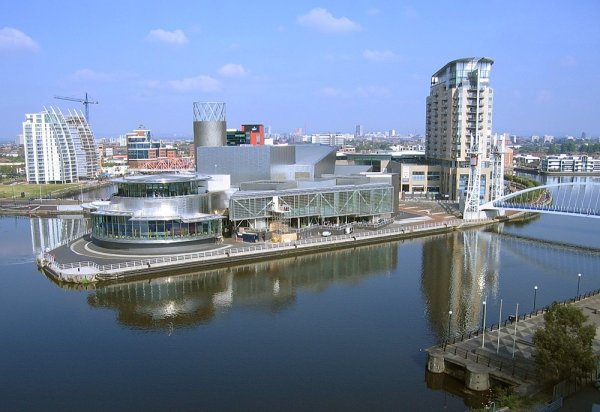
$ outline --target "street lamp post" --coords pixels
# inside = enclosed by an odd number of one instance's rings
[[[582,274],[580,273],[579,272],[578,276],[577,291],[577,295],[575,296],[579,297],[580,293],[580,282]]]
[[[534,291],[533,308],[533,312],[535,312],[536,308],[536,300],[538,287],[536,284],[534,287]]]
[[[502,319],[502,311],[503,301],[504,300],[500,299],[499,319],[498,326],[498,335],[497,340],[498,338],[497,345],[497,353],[499,352],[500,342],[500,330]]]
[[[486,302],[484,299],[483,304],[483,316],[482,335],[482,348],[484,348],[485,338],[485,334],[486,316]]]
[[[447,337],[448,341],[450,339],[451,325],[451,318],[453,313],[452,310],[449,310],[448,315],[448,330]]]

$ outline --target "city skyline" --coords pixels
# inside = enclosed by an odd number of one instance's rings
[[[600,128],[593,99],[600,88],[600,77],[594,69],[600,57],[593,52],[600,39],[600,30],[594,20],[600,15],[600,5],[588,0],[572,4],[561,1],[540,4],[515,2],[465,4],[459,7],[446,2],[400,3],[369,1],[348,3],[339,1],[303,2],[274,7],[268,2],[212,4],[191,4],[175,1],[167,5],[151,4],[141,7],[109,1],[80,8],[58,1],[53,8],[36,1],[27,4],[9,3],[1,6],[0,50],[3,91],[0,140],[13,140],[19,132],[26,113],[40,112],[44,106],[83,110],[82,104],[53,99],[54,95],[83,98],[86,93],[100,104],[90,106],[90,124],[97,138],[116,136],[143,125],[158,134],[192,136],[192,102],[197,101],[222,101],[226,103],[228,128],[250,123],[261,123],[282,134],[301,127],[307,134],[328,131],[352,133],[358,123],[367,131],[396,129],[401,133],[425,133],[425,100],[429,91],[431,75],[452,60],[483,55],[494,60],[490,84],[494,91],[494,133],[573,135],[599,136]]]

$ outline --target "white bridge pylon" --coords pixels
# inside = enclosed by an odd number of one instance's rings
[[[501,210],[508,210],[528,212],[600,218],[600,183],[590,182],[571,182],[569,183],[558,183],[538,186],[514,192],[480,205],[480,210],[484,211]],[[543,195],[542,191],[550,195]]]

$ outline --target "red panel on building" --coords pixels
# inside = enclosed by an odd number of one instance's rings
[[[241,125],[242,131],[250,133],[250,144],[255,145],[264,145],[264,128],[262,124],[255,124],[251,125]]]

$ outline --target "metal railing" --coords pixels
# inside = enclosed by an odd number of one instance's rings
[[[493,358],[468,349],[455,346],[452,348],[444,348],[444,352],[448,352],[460,357],[488,367],[489,368],[495,368],[499,371],[512,376],[526,381],[531,378],[535,378],[535,369],[529,369],[518,365],[518,361],[509,361],[498,358]]]
[[[85,230],[72,237],[67,237],[69,238],[64,239],[60,242],[56,243],[52,249],[47,249],[46,252],[50,252],[50,251],[62,246],[66,245],[84,236],[91,234],[91,229],[87,228]]]
[[[485,326],[485,331],[492,332],[515,322],[522,321],[547,312],[552,305],[551,304],[527,313],[523,313],[517,317],[512,316],[500,323],[494,323],[488,326]],[[444,347],[447,345],[451,345],[465,341],[478,336],[483,332],[484,328],[480,327],[479,328],[468,332],[464,332],[444,339],[439,342],[439,347]],[[566,305],[600,294],[600,289],[596,289],[562,301],[554,301],[561,305]]]
[[[281,243],[263,243],[241,247],[223,247],[215,250],[137,260],[111,264],[99,265],[90,261],[64,264],[56,263],[48,252],[42,256],[52,263],[52,266],[60,271],[77,267],[92,267],[106,275],[116,275],[126,269],[128,270],[159,265],[164,266],[170,264],[196,261],[200,262],[225,257],[229,258],[262,252],[296,249],[321,244],[332,244],[353,242],[360,239],[380,238],[413,233],[439,228],[457,227],[461,225],[462,221],[457,219],[440,222],[431,222],[403,227],[392,227],[376,230],[355,232],[348,234],[337,235],[326,237],[311,238]],[[71,240],[66,240],[65,243]]]

